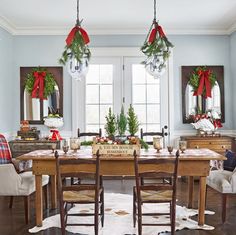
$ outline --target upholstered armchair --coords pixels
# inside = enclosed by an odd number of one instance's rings
[[[9,163],[10,164],[0,164],[0,196],[10,196],[11,198],[10,204],[9,207],[12,208],[13,201],[13,197],[17,196],[21,196],[24,197],[25,211],[25,222],[28,223],[30,218],[30,195],[35,192],[35,177],[32,173],[32,171],[28,171],[21,173],[17,173],[13,164]],[[45,200],[47,203],[47,188],[46,188],[49,181],[49,176],[44,175],[42,179],[42,185],[45,186]],[[47,208],[47,204],[46,202],[46,206]]]
[[[222,170],[212,170],[207,178],[207,186],[209,186],[220,193],[221,193],[222,199],[222,222],[224,223],[226,219],[226,210],[227,196],[229,195],[236,194],[236,169],[235,167],[234,171]]]

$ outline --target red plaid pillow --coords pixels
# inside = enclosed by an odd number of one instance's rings
[[[4,164],[11,163],[11,159],[12,159],[11,153],[8,143],[5,138],[1,133],[0,135],[0,164]]]

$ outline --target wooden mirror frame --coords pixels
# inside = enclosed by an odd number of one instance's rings
[[[186,94],[186,89],[189,79],[190,74],[194,71],[195,68],[200,67],[204,67],[204,65],[197,65],[195,66],[183,66],[181,67],[182,79],[182,113],[183,123],[191,123],[191,120],[187,119],[186,116],[186,102],[185,98]],[[220,89],[220,93],[221,111],[221,122],[224,123],[225,121],[225,114],[224,95],[224,67],[222,66],[207,66],[206,65],[207,69],[210,69],[215,75],[216,73],[216,80],[218,83]],[[204,108],[205,106],[205,99],[202,99],[203,105]]]
[[[54,78],[58,86],[59,90],[60,97],[59,102],[60,110],[59,108],[59,113],[62,118],[63,116],[63,67],[59,66],[51,67],[47,67],[43,66],[41,67],[46,69],[46,70],[54,75]],[[36,66],[32,67],[20,67],[20,118],[21,120],[25,120],[24,117],[24,98],[25,82],[27,78],[27,74],[31,73],[33,71],[31,70],[38,67]],[[40,120],[28,120],[29,122],[29,124],[42,124],[44,123],[43,118],[43,100],[40,100]]]

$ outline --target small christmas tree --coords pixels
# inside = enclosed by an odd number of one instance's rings
[[[124,112],[124,108],[122,104],[120,115],[117,115],[117,129],[120,136],[123,136],[125,133],[127,126],[127,119]]]
[[[127,116],[128,126],[128,130],[131,136],[133,136],[138,132],[139,124],[137,116],[134,111],[134,109],[131,104],[128,111],[128,118]]]
[[[105,117],[106,119],[105,129],[108,136],[108,137],[113,138],[114,138],[114,137],[116,133],[117,128],[116,127],[116,119],[114,114],[112,113],[111,108],[109,108],[109,112],[107,116]]]

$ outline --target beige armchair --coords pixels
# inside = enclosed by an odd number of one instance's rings
[[[28,223],[30,219],[30,195],[35,192],[35,177],[32,173],[32,171],[29,171],[21,173],[17,173],[13,164],[9,163],[10,164],[1,164],[0,167],[0,196],[10,196],[11,198],[10,204],[9,207],[12,208],[13,201],[13,197],[16,196],[23,196],[24,198],[25,212],[25,222]],[[47,208],[47,185],[49,181],[49,176],[44,175],[42,178],[42,185],[46,187],[44,187],[46,206]]]
[[[222,222],[224,223],[226,219],[226,210],[227,196],[229,195],[236,194],[236,167],[232,173],[232,171],[222,170],[217,170],[211,171],[209,176],[207,178],[207,186],[209,186],[215,190],[222,194]]]

